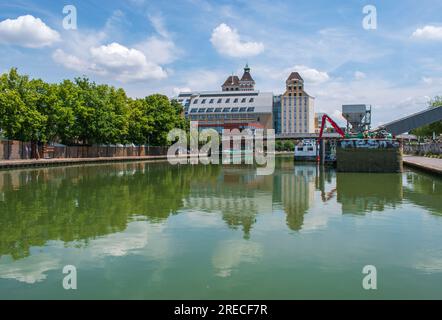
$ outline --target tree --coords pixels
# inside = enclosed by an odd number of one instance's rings
[[[294,147],[295,147],[293,142],[291,141],[286,141],[284,144],[284,150],[287,151],[294,151]]]
[[[128,98],[124,90],[103,84],[99,85],[85,77],[77,78],[73,81],[65,80],[58,84],[49,84],[40,79],[29,80],[28,76],[19,75],[16,68],[12,68],[9,72],[0,76],[0,125],[6,138],[25,141],[31,141],[34,149],[38,143],[55,142],[60,141],[65,144],[83,144],[81,145],[128,143],[159,145],[167,145],[167,134],[172,128],[188,129],[189,123],[183,116],[183,108],[177,101],[170,102],[166,96],[157,94],[140,99],[135,99]]]
[[[155,94],[145,98],[143,102],[145,104],[143,110],[147,119],[147,125],[153,129],[149,131],[147,138],[148,143],[152,145],[165,145],[168,143],[167,139],[167,135],[169,131],[175,128],[187,129],[186,122],[182,116],[183,108],[178,102],[174,101],[171,102],[165,95]]]
[[[33,85],[29,80],[27,76],[19,76],[16,69],[11,69],[9,73],[1,76],[0,83],[0,126],[4,131],[5,136],[10,139],[14,139],[24,141],[31,141],[32,151],[32,157],[38,158],[37,147],[37,142],[46,141],[46,132],[45,128],[47,123],[47,117],[39,112],[37,103],[38,99],[38,94]]]

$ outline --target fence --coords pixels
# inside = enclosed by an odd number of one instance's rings
[[[124,157],[147,156],[153,156],[166,155],[168,148],[160,146],[123,146],[110,145],[106,146],[52,146],[49,148],[42,146],[38,146],[38,150],[41,158],[89,158],[112,157]],[[31,159],[31,143],[11,140],[0,140],[0,160],[10,160]]]
[[[429,153],[434,154],[442,154],[442,143],[438,142],[431,142],[433,143],[413,144],[406,144],[404,143],[403,149],[405,154],[424,155]]]

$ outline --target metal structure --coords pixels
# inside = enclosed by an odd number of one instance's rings
[[[364,104],[357,105],[342,105],[342,115],[347,121],[347,133],[358,133],[370,130],[371,120],[371,107]]]
[[[332,125],[336,132],[341,138],[345,138],[345,134],[342,129],[338,126],[334,120],[330,118],[327,114],[322,115],[321,127],[320,132],[317,141],[317,149],[319,152],[317,155],[317,162],[323,164],[325,163],[325,144],[323,139],[323,135],[326,122],[327,121]]]
[[[426,125],[442,120],[442,107],[437,107],[419,112],[389,123],[380,126],[377,130],[383,129],[395,136]]]
[[[345,137],[345,134],[341,128],[337,125],[335,121],[330,118],[327,114],[324,114],[322,118],[320,132],[318,137],[318,141],[320,141],[322,139],[326,122],[327,121],[331,124],[336,131],[337,134],[343,138]]]

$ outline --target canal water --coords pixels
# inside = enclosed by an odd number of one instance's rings
[[[52,298],[57,299],[219,299],[343,299],[442,298],[442,179],[424,173],[408,170],[402,174],[370,174],[338,173],[331,169],[320,169],[313,165],[294,164],[291,157],[278,157],[274,175],[257,177],[255,168],[246,165],[204,166],[172,166],[166,163],[128,163],[21,170],[0,172],[0,299]],[[377,271],[377,290],[365,290],[362,285],[365,275],[361,272],[366,265],[375,266]],[[75,266],[77,275],[77,290],[63,289],[63,268],[67,265]]]

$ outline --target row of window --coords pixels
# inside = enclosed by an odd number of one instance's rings
[[[217,105],[218,104],[222,103],[223,98],[219,98],[217,101]],[[241,101],[241,103],[246,103],[247,98],[242,98]],[[208,99],[202,99],[201,102],[201,104],[205,104]],[[208,103],[211,104],[213,104],[215,100],[216,99],[210,99]],[[225,103],[230,103],[231,99],[232,98],[227,98],[225,101]],[[240,99],[236,98],[233,101],[233,103],[238,103]],[[248,102],[251,103],[255,102],[254,101],[254,98],[250,98]],[[197,104],[199,100],[200,99],[195,99],[193,103],[193,104]]]
[[[253,112],[255,111],[255,107],[240,107],[242,108],[236,107],[232,108],[226,107],[228,108],[198,108],[200,109],[196,108],[191,109],[190,113],[213,113],[213,112],[218,113],[222,113],[233,112],[231,113],[239,112],[243,113],[244,112]]]
[[[282,131],[283,134],[298,133],[308,133],[308,130],[307,129],[301,130],[293,130],[295,131],[285,129],[283,130]]]
[[[210,115],[191,115],[190,118],[192,120],[204,120],[221,119],[219,120],[226,119],[237,119],[250,120],[254,120],[258,119],[257,121],[259,121],[259,117],[257,119],[256,115],[250,114],[242,114],[244,115],[238,114],[212,114]]]

